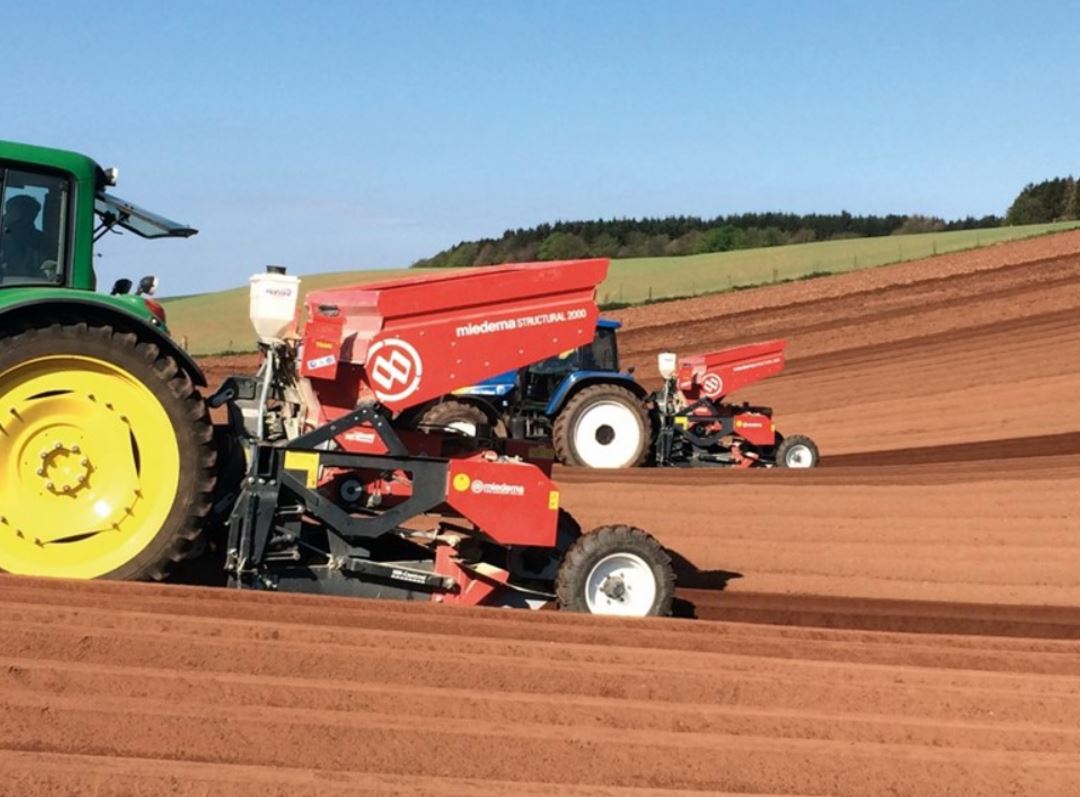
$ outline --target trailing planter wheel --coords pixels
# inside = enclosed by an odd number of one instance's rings
[[[629,616],[667,616],[671,614],[675,580],[670,557],[656,539],[639,528],[626,525],[602,526],[580,537],[566,553],[556,581],[556,594],[561,608],[568,611],[604,615]]]
[[[816,467],[819,461],[819,453],[816,444],[808,437],[800,435],[794,435],[784,438],[776,449],[775,460],[777,467],[797,469],[803,469]]]

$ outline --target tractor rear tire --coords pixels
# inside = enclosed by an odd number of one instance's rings
[[[199,539],[210,511],[215,481],[216,455],[208,410],[191,379],[174,358],[134,332],[105,325],[60,318],[43,320],[5,336],[0,353],[0,503],[0,571],[37,576],[161,580],[179,563],[200,550]]]
[[[475,405],[470,403],[456,400],[444,400],[426,410],[419,418],[417,422],[417,427],[446,428],[453,429],[469,437],[477,437],[480,426],[491,426],[491,421],[485,412]]]
[[[640,466],[650,454],[653,434],[652,421],[641,400],[631,390],[615,385],[603,384],[584,388],[567,403],[556,419],[553,428],[553,446],[559,461],[563,464],[595,468],[627,468]]]
[[[775,451],[775,461],[776,467],[796,469],[804,469],[816,467],[819,462],[819,452],[815,443],[808,437],[800,435],[794,435],[784,438]]]
[[[654,537],[638,528],[626,525],[602,526],[582,536],[566,552],[556,580],[556,593],[560,608],[571,612],[635,617],[670,616],[674,597],[675,577],[670,556]]]

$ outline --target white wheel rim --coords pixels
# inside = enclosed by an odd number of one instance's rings
[[[802,444],[796,444],[786,451],[784,463],[787,468],[812,468],[814,461],[813,454],[809,446]]]
[[[631,553],[614,553],[603,558],[591,569],[586,580],[586,603],[591,614],[642,617],[648,615],[655,602],[658,586],[653,570],[641,557]]]
[[[589,407],[578,418],[573,434],[574,450],[582,464],[595,468],[620,468],[632,465],[639,454],[643,434],[639,420],[635,412],[624,404],[613,401],[604,401]]]
[[[475,423],[468,421],[460,420],[458,421],[454,421],[448,424],[448,428],[458,431],[465,435],[472,437],[477,437],[477,426]]]

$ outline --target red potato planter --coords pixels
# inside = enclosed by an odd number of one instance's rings
[[[781,339],[746,345],[678,360],[674,354],[664,353],[659,356],[659,369],[665,385],[651,397],[658,424],[655,442],[655,464],[662,466],[708,466],[814,468],[819,460],[818,448],[810,438],[799,435],[784,437],[777,432],[771,408],[728,404],[723,401],[729,393],[781,372],[784,366],[786,341]]]
[[[288,330],[298,291],[296,280],[279,273],[253,277],[252,317],[266,358],[257,376],[229,378],[210,404],[229,407],[231,435],[246,452],[242,479],[227,522],[226,572],[235,587],[328,593],[470,605],[545,607],[624,616],[669,615],[674,593],[674,575],[668,553],[646,532],[627,525],[606,525],[584,534],[560,505],[549,448],[525,442],[479,440],[452,429],[416,431],[398,423],[408,410],[465,384],[529,364],[591,340],[596,323],[595,291],[608,270],[606,259],[483,268],[444,276],[402,279],[358,287],[314,292],[307,297],[307,323],[299,336]]]

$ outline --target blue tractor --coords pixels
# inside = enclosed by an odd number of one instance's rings
[[[619,468],[639,466],[649,455],[653,441],[653,422],[646,405],[649,393],[633,377],[632,370],[620,371],[616,333],[621,323],[600,318],[593,342],[516,371],[511,371],[457,391],[421,408],[412,419],[418,428],[450,427],[473,437],[489,429],[498,436],[524,440],[551,441],[558,460],[564,464],[598,468]]]

